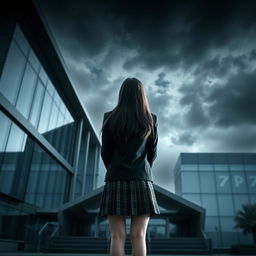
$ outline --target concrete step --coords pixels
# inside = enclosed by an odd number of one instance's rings
[[[109,254],[96,254],[88,253],[90,254],[85,253],[79,254],[81,253],[76,254],[70,253],[39,253],[33,252],[35,253],[29,252],[21,252],[17,253],[11,252],[0,252],[0,256],[109,256]],[[211,254],[211,256],[227,256],[231,254],[229,254]],[[181,256],[196,256],[193,254],[184,254]],[[170,254],[167,256],[178,256],[181,254]],[[153,255],[154,256],[162,256],[159,254],[148,254],[149,256]],[[201,256],[206,255],[204,256],[209,256],[209,254],[203,254],[199,256]],[[131,256],[131,254],[126,254],[126,256]],[[243,255],[235,255],[238,256],[245,256]]]
[[[159,238],[151,239],[151,245],[147,239],[146,241],[147,249],[149,253],[154,254],[164,254],[162,255],[171,254],[201,254],[208,254],[210,250],[209,250],[207,241],[203,238],[193,237],[176,237],[174,238]],[[70,236],[60,236],[52,240],[49,245],[44,251],[46,252],[59,253],[63,252],[68,253],[107,253],[110,247],[110,241],[105,238],[80,237]],[[125,250],[126,254],[131,253],[132,247],[130,239],[126,239],[125,246]]]

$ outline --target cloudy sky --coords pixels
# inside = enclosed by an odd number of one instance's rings
[[[152,170],[154,183],[174,192],[174,182],[172,171],[180,152],[255,152],[256,146],[256,14],[256,1],[160,1],[156,2],[110,1],[62,1],[40,0],[41,7],[60,49],[82,101],[89,114],[98,133],[102,123],[103,113],[116,107],[120,85],[126,77],[137,77],[144,85],[152,112],[158,115],[158,132],[159,136],[158,155]]]

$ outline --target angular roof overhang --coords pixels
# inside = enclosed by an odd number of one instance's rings
[[[199,218],[201,227],[204,227],[205,215],[206,209],[196,204],[161,187],[155,184],[153,184],[154,189],[157,201],[159,206],[166,210],[160,210],[161,214],[160,217],[166,216],[169,217],[171,222],[176,223],[183,221],[187,219],[195,218]],[[87,218],[94,217],[98,215],[100,202],[104,186],[102,186],[87,194],[76,199],[66,203],[61,206],[58,210],[67,214],[75,216],[78,218]]]

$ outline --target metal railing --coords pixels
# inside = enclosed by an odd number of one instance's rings
[[[200,229],[201,236],[207,241],[207,246],[210,252],[212,253],[212,239],[207,237],[204,231],[205,230]]]
[[[200,229],[201,236],[206,240],[208,239],[208,238],[205,233],[204,230]]]
[[[51,239],[58,233],[59,229],[59,224],[55,222],[46,222],[38,232],[38,238],[37,247],[37,251],[40,252],[41,250],[42,243],[43,241],[44,245],[49,242],[50,238]]]

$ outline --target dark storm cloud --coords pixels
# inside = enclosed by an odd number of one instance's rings
[[[110,84],[110,82],[107,74],[104,69],[97,67],[93,65],[89,64],[87,66],[78,62],[69,61],[68,64],[69,69],[72,70],[72,76],[74,80],[76,86],[81,89],[81,93],[83,94],[83,93],[87,94],[95,92],[96,87],[99,92],[105,88],[106,86]],[[101,86],[104,85],[103,87]]]
[[[249,151],[255,152],[255,144],[256,132],[255,125],[247,125],[246,124],[242,125],[229,127],[224,128],[226,129],[218,129],[215,127],[211,127],[204,135],[203,143],[210,146],[207,147],[207,151],[211,152],[213,148],[221,152],[251,152]]]
[[[191,83],[185,83],[180,87],[178,91],[182,94],[182,96],[179,102],[180,104],[184,106],[188,106],[188,109],[183,118],[188,127],[191,129],[194,127],[204,126],[208,126],[210,123],[210,121],[206,114],[205,109],[206,108],[202,106],[204,101],[203,99],[204,87],[202,83],[202,78],[203,77],[199,76]]]
[[[181,134],[180,134],[178,138],[176,137],[171,137],[171,141],[175,144],[182,145],[192,145],[195,141],[195,137],[193,137],[189,132],[185,132]]]
[[[200,126],[207,127],[205,126],[209,125],[209,121],[206,116],[203,109],[202,104],[199,99],[195,98],[194,99],[194,100],[190,108],[190,109],[185,116],[185,119],[188,125],[188,127],[195,127]]]
[[[156,83],[154,84],[158,86],[158,91],[161,92],[166,92],[166,90],[171,83],[170,81],[169,83],[169,81],[165,79],[166,75],[164,72],[162,72],[158,74],[158,76],[157,80],[153,81]]]
[[[226,146],[227,146],[232,150],[237,149],[235,150],[240,151],[244,150],[246,151],[250,150],[255,151],[255,139],[251,139],[254,138],[256,138],[256,130],[254,125],[254,127],[245,125],[243,128],[246,132],[245,131],[242,135],[240,129],[236,129],[233,131],[229,132],[223,136],[223,140],[227,141],[226,142]]]
[[[147,94],[150,107],[152,112],[156,113],[158,116],[158,122],[159,124],[158,129],[162,131],[160,132],[164,134],[167,133],[170,129],[170,127],[175,127],[173,126],[178,125],[178,123],[174,124],[175,116],[168,115],[168,117],[166,114],[169,110],[172,103],[173,97],[172,95],[162,93],[155,96],[153,91],[149,90]]]
[[[106,82],[107,78],[107,77],[103,69],[98,68],[96,67],[92,67],[91,69],[90,67],[90,71],[93,79],[98,80],[105,80]]]
[[[41,4],[60,47],[80,95],[98,131],[101,125],[103,112],[113,109],[113,102],[117,103],[118,89],[125,78],[123,74],[138,74],[138,78],[148,78],[147,94],[152,112],[158,115],[159,135],[163,140],[163,145],[159,144],[159,163],[155,172],[155,177],[162,185],[171,180],[166,179],[173,168],[181,146],[189,152],[193,147],[210,151],[227,150],[255,150],[255,133],[256,117],[254,113],[255,106],[256,56],[256,1],[207,1],[203,0],[185,1],[120,1],[62,1],[40,0]],[[176,71],[181,72],[181,77],[175,77]],[[183,74],[189,78],[183,80]],[[167,150],[175,150],[167,154]]]
[[[253,49],[250,53],[249,61],[250,60],[251,61],[256,60],[256,49]]]
[[[247,55],[243,54],[237,57],[228,56],[223,58],[219,57],[212,60],[206,61],[199,71],[199,68],[194,71],[195,80],[190,83],[184,83],[179,89],[182,95],[179,103],[184,106],[190,105],[191,107],[184,117],[187,123],[193,126],[207,126],[211,123],[222,127],[248,123],[252,124],[256,124],[256,117],[254,111],[256,104],[254,98],[256,91],[255,83],[256,75],[256,70],[250,62],[253,51]],[[216,82],[212,85],[214,78],[222,79],[226,79],[225,83]],[[207,76],[209,73],[212,78],[208,79]]]
[[[251,50],[253,51],[236,56],[222,56],[218,55],[218,56],[212,59],[205,59],[201,66],[199,66],[195,69],[194,74],[196,76],[200,75],[206,77],[208,73],[212,76],[217,77],[218,79],[222,78],[226,78],[227,76],[231,76],[235,73],[232,72],[235,70],[239,72],[243,71],[247,71],[253,66],[252,64],[254,52],[256,50]]]
[[[173,7],[173,2],[169,0],[169,6],[161,10],[162,12],[156,14],[157,20],[152,28],[150,21],[154,20],[155,13],[146,13],[140,21],[140,26],[134,26],[132,30],[130,25],[124,24],[125,28],[132,32],[132,39],[136,42],[138,54],[134,57],[128,60],[124,67],[131,68],[137,65],[150,70],[160,67],[166,66],[173,69],[178,68],[183,68],[188,69],[194,65],[198,65],[202,61],[207,58],[210,50],[224,47],[231,46],[239,39],[241,44],[246,37],[250,40],[251,35],[255,36],[255,22],[256,18],[254,10],[255,2],[251,1],[225,1],[221,2],[215,1],[188,1],[185,3],[181,1],[176,2]],[[142,25],[144,29],[141,29]]]
[[[111,13],[106,9],[110,8],[105,4],[101,4],[96,1],[87,2],[85,1],[44,1],[40,4],[46,9],[49,18],[54,26],[55,31],[60,37],[61,44],[68,50],[72,52],[73,56],[79,60],[84,57],[93,57],[104,51],[108,44],[114,39],[109,33],[113,28],[112,26],[118,27],[111,16]],[[118,28],[116,28],[116,32],[118,32]]]
[[[133,2],[124,4],[122,1],[92,1],[88,2],[82,1],[46,1],[44,3],[53,19],[57,30],[66,37],[61,41],[65,48],[69,48],[78,59],[84,54],[90,58],[99,54],[107,50],[108,45],[114,44],[118,47],[123,47],[126,49],[135,49],[137,53],[134,57],[128,58],[123,67],[129,69],[135,68],[139,66],[149,70],[165,66],[172,69],[181,68],[188,68],[197,65],[207,57],[210,50],[223,47],[230,46],[240,38],[241,42],[255,33],[255,14],[254,10],[256,6],[254,1],[225,1],[221,2],[215,1],[165,1],[158,3],[148,2],[136,4]]]
[[[215,87],[205,99],[207,102],[212,103],[208,109],[209,115],[213,119],[215,124],[224,127],[243,124],[256,124],[256,114],[255,116],[256,102],[255,98],[256,92],[256,71],[252,72],[253,73],[241,72],[231,77],[225,86]]]

